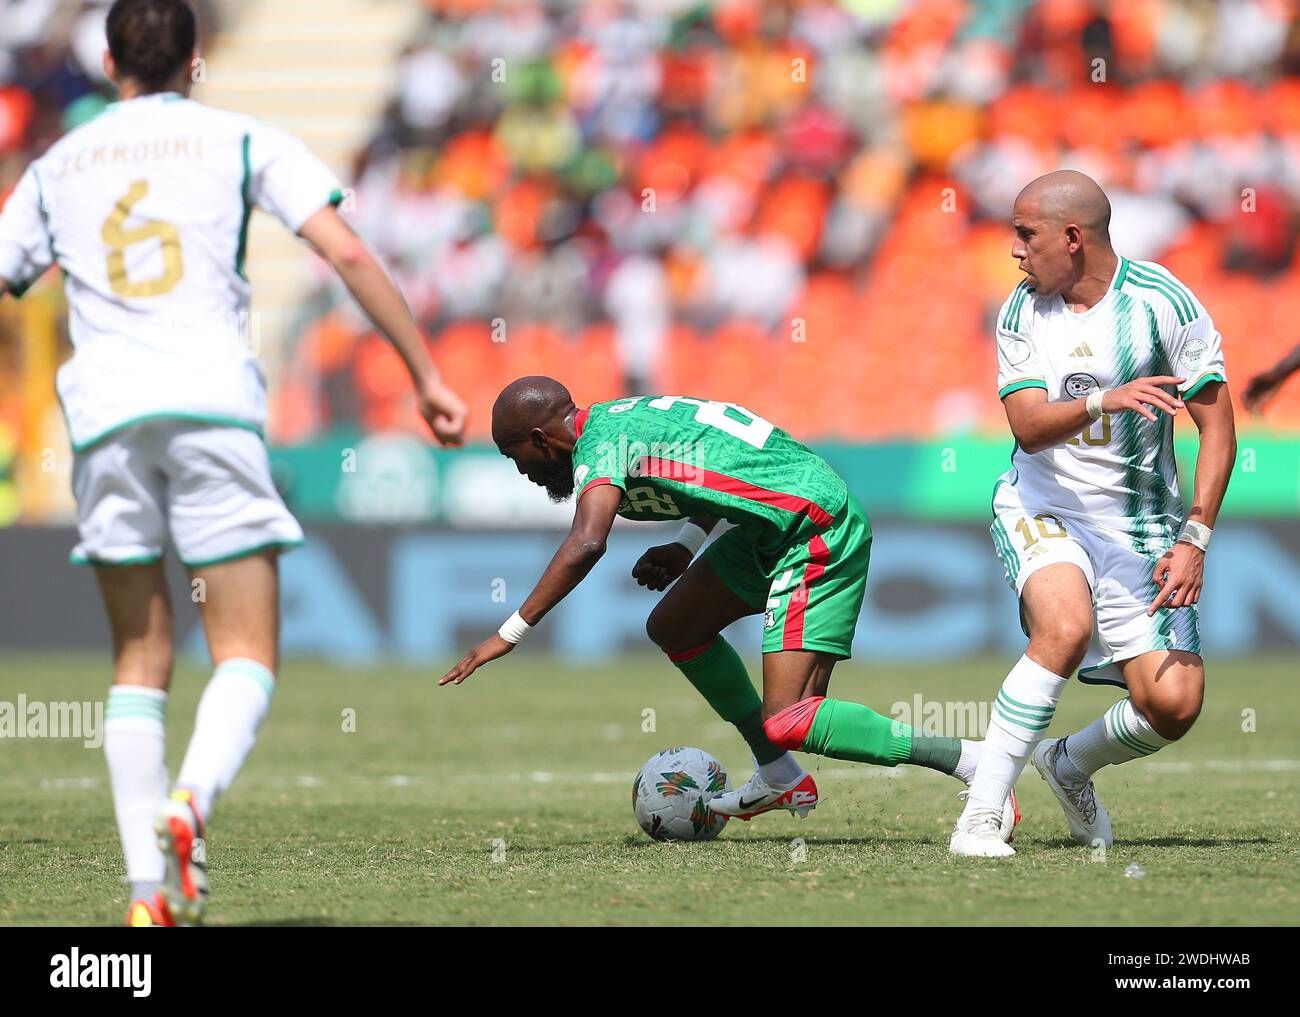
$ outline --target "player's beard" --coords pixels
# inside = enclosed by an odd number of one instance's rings
[[[574,481],[571,462],[561,459],[547,461],[538,468],[539,481],[552,501],[558,504],[569,500],[574,490]]]

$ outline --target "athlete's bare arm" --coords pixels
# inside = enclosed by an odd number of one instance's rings
[[[1195,473],[1192,503],[1187,518],[1211,527],[1215,524],[1236,458],[1235,423],[1227,383],[1209,382],[1187,402],[1187,409],[1199,431],[1199,445]],[[1203,583],[1204,552],[1192,544],[1178,541],[1161,559],[1153,576],[1162,589],[1148,609],[1149,616],[1162,607],[1177,608],[1198,602]]]
[[[652,546],[642,555],[634,566],[631,574],[638,584],[656,591],[664,590],[678,580],[689,567],[694,556],[683,544],[672,542],[667,544]],[[713,516],[691,516],[689,521],[710,534],[719,520]]]
[[[1250,379],[1243,394],[1243,402],[1247,409],[1253,412],[1259,412],[1290,376],[1300,370],[1300,344],[1298,344],[1275,365]]]
[[[332,266],[378,331],[390,341],[403,359],[415,386],[422,414],[439,442],[445,445],[461,443],[467,416],[463,402],[442,380],[430,357],[422,334],[401,294],[366,244],[357,236],[332,207],[326,207],[313,214],[298,232]]]
[[[1010,427],[1021,449],[1030,455],[1058,445],[1078,434],[1091,423],[1084,398],[1062,401],[1049,401],[1045,390],[1038,388],[1025,388],[1010,394],[1002,400]],[[1186,379],[1170,376],[1153,376],[1141,378],[1106,391],[1102,401],[1102,411],[1108,413],[1134,411],[1153,421],[1157,419],[1154,410],[1161,410],[1173,416],[1184,404],[1177,395],[1171,395],[1161,387],[1181,384]]]
[[[520,617],[530,625],[534,625],[581,582],[605,553],[608,536],[623,496],[623,489],[611,484],[590,488],[579,500],[570,532],[557,550],[536,586],[519,610]],[[460,684],[479,667],[508,653],[515,645],[494,634],[465,656],[439,680],[439,685]]]

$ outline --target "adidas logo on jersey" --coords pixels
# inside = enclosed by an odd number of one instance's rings
[[[1084,342],[1070,353],[1070,358],[1088,358],[1094,355],[1088,344]]]

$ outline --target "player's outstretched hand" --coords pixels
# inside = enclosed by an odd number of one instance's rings
[[[1243,403],[1248,410],[1255,413],[1262,411],[1263,407],[1276,393],[1284,378],[1279,378],[1272,369],[1256,375],[1250,379],[1246,386],[1242,396]]]
[[[494,634],[465,655],[452,669],[439,679],[438,685],[460,684],[482,665],[499,658],[511,651],[515,644],[508,642],[498,634]]]
[[[632,576],[640,585],[656,591],[664,590],[678,579],[690,565],[693,555],[686,547],[678,543],[670,543],[649,548],[640,558],[633,567]]]
[[[1174,609],[1198,603],[1203,581],[1204,552],[1192,544],[1179,541],[1162,556],[1155,567],[1154,580],[1160,587],[1159,593],[1148,608],[1148,617],[1162,608]]]
[[[1151,376],[1136,379],[1126,384],[1106,391],[1102,400],[1102,412],[1112,413],[1124,411],[1134,411],[1154,422],[1157,418],[1151,408],[1162,410],[1173,417],[1184,405],[1183,401],[1175,395],[1168,394],[1162,386],[1179,385],[1187,379],[1171,376]]]
[[[430,383],[418,391],[417,396],[420,413],[441,445],[460,445],[463,441],[467,418],[467,410],[464,403],[452,389],[440,381]]]

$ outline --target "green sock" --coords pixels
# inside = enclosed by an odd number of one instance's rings
[[[763,729],[760,699],[739,656],[731,645],[720,634],[702,651],[679,655],[680,659],[670,659],[722,719],[735,725],[753,753],[760,766],[781,757],[783,750],[772,745]]]
[[[838,759],[870,763],[891,767],[910,760],[913,737],[910,727],[891,720],[860,704],[827,698],[818,707],[811,726],[802,746],[803,751]]]
[[[949,775],[954,775],[960,759],[962,749],[960,740],[955,738],[913,735],[908,763],[934,769]]]

